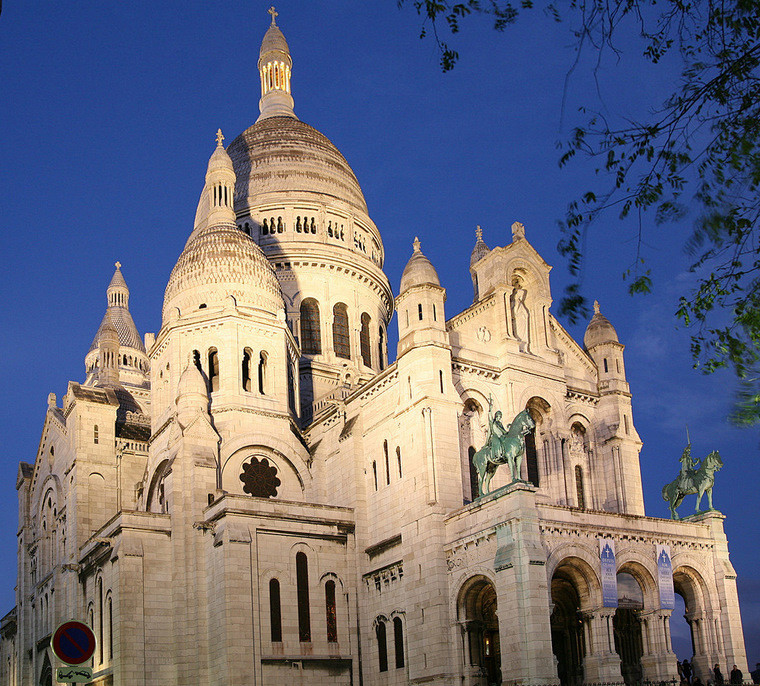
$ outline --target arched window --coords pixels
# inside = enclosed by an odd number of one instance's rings
[[[258,373],[258,388],[261,395],[265,394],[266,384],[267,356],[267,352],[261,351],[259,356]]]
[[[328,642],[338,642],[336,603],[336,589],[334,580],[328,580],[325,585],[326,620],[327,636]]]
[[[299,631],[299,640],[302,642],[311,642],[310,625],[309,591],[308,580],[308,561],[305,553],[299,551],[296,555],[297,598]]]
[[[394,635],[395,661],[396,668],[403,668],[405,664],[404,650],[403,626],[402,621],[398,616],[393,619]]]
[[[252,352],[250,348],[245,348],[243,352],[242,365],[242,389],[245,391],[251,391],[251,364]]]
[[[583,477],[582,469],[579,465],[575,467],[575,475],[577,498],[577,504],[580,509],[585,509],[585,499]]]
[[[333,345],[336,356],[346,359],[351,359],[350,350],[349,324],[347,310],[347,306],[342,303],[337,303],[333,309]]]
[[[371,359],[370,334],[370,316],[366,313],[361,314],[360,345],[360,349],[362,361],[367,367],[371,367],[372,360]]]
[[[526,403],[526,408],[529,412],[531,417],[535,423],[534,429],[529,433],[525,435],[525,457],[528,481],[538,488],[539,484],[539,479],[540,475],[539,468],[536,435],[540,432],[540,427],[551,412],[551,406],[542,398],[535,396]]]
[[[387,440],[385,440],[383,446],[385,464],[386,478],[386,482],[388,486],[390,483],[390,475],[389,458],[388,445]]]
[[[418,305],[418,319],[421,321],[423,318],[423,306],[420,302]]]
[[[199,371],[203,372],[200,353],[198,350],[193,350],[193,361],[195,365]]]
[[[280,585],[278,580],[273,578],[269,583],[270,622],[270,634],[272,642],[282,642],[281,602],[280,599]]]
[[[109,659],[113,659],[113,618],[112,597],[109,595],[107,603],[108,623],[108,628],[109,646],[108,655]]]
[[[208,352],[208,369],[209,391],[211,392],[219,390],[219,362],[217,348],[210,348]]]
[[[468,450],[469,471],[470,477],[470,497],[472,502],[479,497],[478,474],[474,461],[474,456],[477,450],[471,445]]]
[[[439,369],[439,379],[440,391],[443,395],[444,391],[444,384],[443,371]]]
[[[384,356],[385,348],[384,331],[381,325],[378,330],[378,367],[381,372],[384,368],[385,364],[385,360]]]
[[[104,658],[104,602],[102,578],[100,578],[97,585],[98,595],[98,605],[99,609],[98,616],[98,645],[99,661],[102,665]]]
[[[93,443],[98,445],[99,441],[99,430],[98,425],[94,425],[93,430]]]
[[[378,489],[377,468],[376,460],[375,462],[373,459],[372,468],[373,469],[374,487],[375,491],[379,490]]]
[[[397,464],[398,470],[398,475],[400,479],[402,476],[402,459],[400,447],[397,446],[396,449]]]
[[[310,298],[302,301],[300,309],[301,346],[303,354],[321,354],[321,339],[319,315],[319,307],[316,300]]]
[[[528,474],[528,481],[538,488],[539,483],[538,458],[535,437],[535,428],[525,435],[525,455]]]
[[[381,620],[378,620],[376,628],[376,633],[379,664],[379,671],[384,672],[388,671],[388,666],[387,643],[385,622]]]

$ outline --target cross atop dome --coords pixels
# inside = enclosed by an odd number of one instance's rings
[[[220,127],[217,131],[216,135],[217,147],[222,147],[223,142],[224,138],[221,128]]]
[[[422,252],[421,251],[421,244],[418,237],[415,237],[414,241],[413,242],[413,249],[414,253]]]
[[[278,13],[273,5],[267,11],[271,16],[271,26],[276,26],[276,22],[275,20],[278,15]]]
[[[122,265],[121,264],[118,260],[115,264],[116,269],[120,269]]]
[[[482,241],[482,229],[480,225],[476,225],[476,240],[478,241]]]

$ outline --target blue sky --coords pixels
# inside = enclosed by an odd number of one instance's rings
[[[84,379],[84,358],[102,316],[114,261],[120,260],[131,291],[130,307],[140,332],[159,330],[163,288],[190,231],[216,129],[221,127],[229,142],[257,118],[259,89],[256,65],[260,42],[269,22],[268,4],[256,0],[62,3],[31,0],[4,4],[0,22],[0,120],[4,183],[0,198],[4,267],[0,276],[1,358],[4,362],[6,398],[0,417],[4,445],[0,473],[0,614],[14,605],[17,506],[15,483],[18,461],[34,461],[49,391],[63,397],[68,381]],[[556,141],[569,132],[581,104],[602,107],[610,117],[640,116],[661,101],[678,76],[669,63],[655,69],[639,60],[640,45],[624,43],[620,61],[607,60],[596,87],[585,59],[572,74],[563,107],[563,88],[574,57],[568,28],[534,12],[500,35],[482,17],[466,21],[455,45],[463,57],[453,73],[441,74],[433,41],[419,39],[419,20],[410,7],[398,11],[394,0],[309,2],[290,0],[276,6],[294,61],[292,86],[297,116],[329,136],[353,166],[386,247],[386,270],[395,292],[415,234],[440,274],[449,318],[467,307],[473,298],[468,263],[477,223],[489,247],[509,243],[511,222],[523,221],[528,239],[552,266],[552,293],[558,302],[569,276],[557,250],[558,224],[570,199],[599,183],[587,162],[559,170]],[[643,440],[641,463],[647,514],[668,516],[659,489],[676,475],[688,424],[697,457],[718,448],[725,464],[715,486],[715,506],[725,514],[732,561],[736,567],[750,664],[760,659],[760,559],[753,521],[760,503],[757,485],[758,429],[738,431],[726,422],[735,384],[729,373],[705,377],[691,370],[687,331],[677,328],[673,312],[692,278],[682,246],[691,225],[658,228],[645,218],[647,254],[657,288],[652,296],[629,298],[620,275],[635,259],[636,227],[609,215],[588,236],[584,293],[598,299],[624,345],[636,427]],[[581,341],[585,325],[567,327]],[[684,514],[695,505],[691,496],[680,509]]]

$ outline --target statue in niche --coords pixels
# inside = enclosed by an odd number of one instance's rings
[[[485,445],[475,453],[472,459],[478,475],[478,492],[481,497],[490,492],[490,482],[498,466],[505,464],[509,465],[512,478],[512,482],[519,481],[522,462],[525,452],[525,436],[535,428],[535,423],[527,410],[518,413],[512,422],[505,428],[501,421],[502,415],[501,411],[493,412],[493,399],[489,398],[489,434]]]
[[[527,293],[523,286],[521,278],[515,274],[512,281],[513,290],[510,299],[510,304],[512,327],[515,338],[518,340],[520,352],[528,352],[530,343],[529,334],[530,315],[525,302]]]
[[[570,454],[579,458],[585,454],[585,443],[583,431],[576,425],[574,425],[571,430],[570,449]]]
[[[691,456],[691,446],[690,441],[679,459],[681,463],[681,469],[677,478],[662,488],[662,498],[668,502],[672,519],[680,519],[677,509],[686,495],[697,494],[695,513],[700,513],[700,504],[703,496],[706,492],[708,499],[708,509],[713,510],[712,493],[715,472],[721,469],[723,464],[718,451],[712,451],[701,461]]]

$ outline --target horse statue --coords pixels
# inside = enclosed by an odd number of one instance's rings
[[[499,421],[501,413],[497,412],[495,417],[490,421],[491,427],[489,438],[485,446],[475,453],[472,459],[478,475],[478,491],[481,496],[490,492],[490,481],[498,466],[505,464],[509,465],[513,482],[520,480],[520,473],[522,462],[525,452],[525,435],[535,428],[535,423],[527,410],[523,410],[513,420],[508,429],[504,430]],[[494,432],[494,424],[501,430]]]
[[[662,492],[663,499],[668,501],[672,519],[681,519],[676,511],[686,495],[697,494],[695,513],[700,513],[699,507],[703,496],[707,492],[709,509],[713,510],[712,493],[715,472],[721,469],[723,464],[718,451],[712,451],[704,459],[697,470],[688,465],[674,481],[663,487]]]

